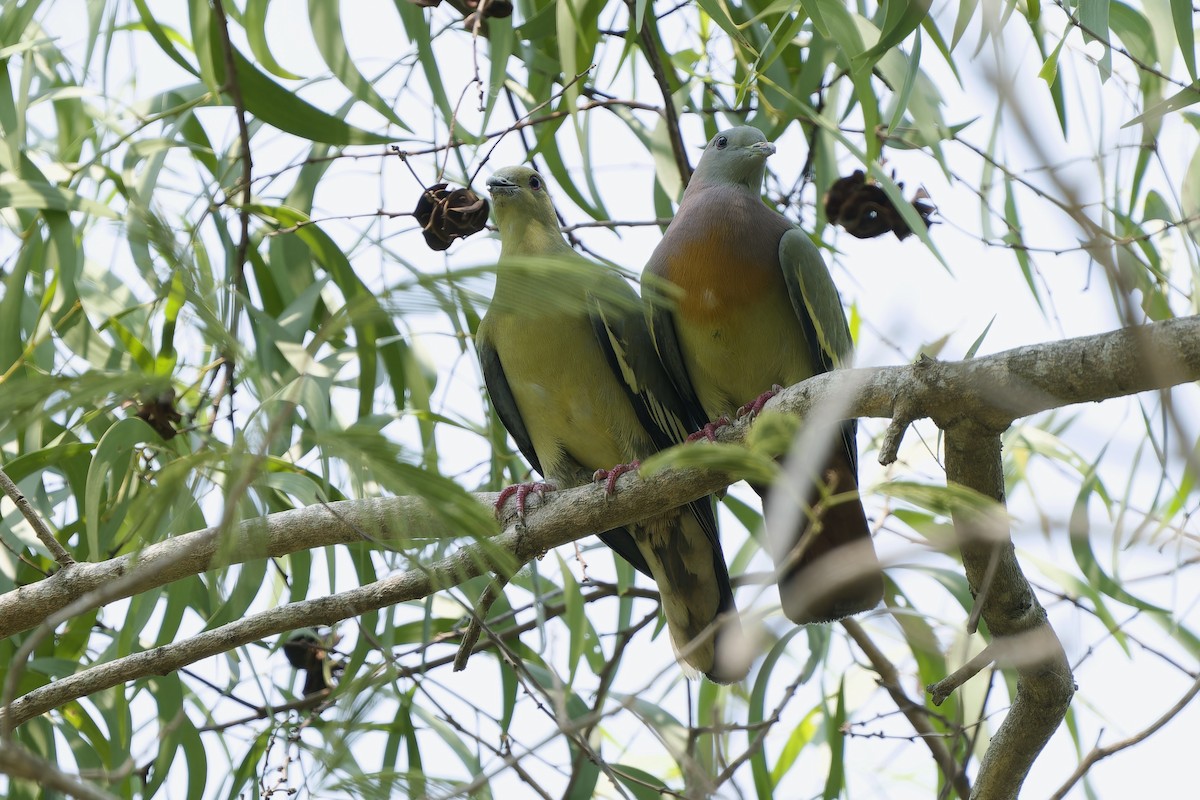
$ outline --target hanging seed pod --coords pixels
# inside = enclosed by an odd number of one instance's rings
[[[432,250],[445,251],[455,239],[466,237],[481,230],[485,227],[489,212],[488,201],[466,188],[449,190],[447,183],[439,183],[424,190],[413,213],[421,227],[427,244]]]
[[[892,231],[900,241],[912,234],[912,230],[883,188],[874,182],[868,182],[863,170],[857,170],[850,175],[840,178],[832,184],[825,197],[825,209],[828,220],[832,223],[841,225],[848,233],[860,239],[873,238]],[[926,225],[934,224],[930,218],[937,208],[927,201],[928,194],[922,187],[914,196],[911,204]],[[901,191],[904,183],[897,183]]]
[[[173,388],[168,388],[156,396],[148,399],[142,398],[137,401],[138,410],[135,415],[149,424],[165,441],[173,438],[177,433],[176,424],[182,421],[182,416],[175,404],[175,392]]]

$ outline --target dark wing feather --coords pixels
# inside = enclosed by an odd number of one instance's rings
[[[479,334],[476,338],[476,348],[486,389],[493,405],[502,423],[512,437],[521,453],[536,471],[544,475],[542,467],[536,453],[504,371],[498,351],[492,346],[481,325]]]
[[[649,265],[643,274],[642,289],[646,309],[644,318],[653,351],[657,354],[659,363],[673,387],[689,434],[698,430],[710,421],[695,392],[683,358],[676,331],[672,300],[666,290],[673,285],[652,270]]]
[[[804,331],[814,369],[820,372],[829,371],[848,362],[852,355],[853,343],[838,292],[822,256],[807,234],[796,227],[784,233],[780,243],[779,257],[792,305]],[[853,471],[857,474],[858,465],[856,438],[857,420],[848,420],[842,424],[841,437]]]
[[[614,375],[628,396],[641,424],[658,449],[664,449],[685,441],[687,436],[703,424],[689,415],[686,404],[681,400],[658,358],[644,316],[636,306],[620,307],[591,298],[591,319],[594,332]],[[731,608],[733,601],[711,498],[705,497],[690,503],[688,508],[702,528],[716,555],[715,562],[720,564],[722,609]]]
[[[487,392],[502,423],[512,437],[522,454],[536,471],[545,476],[504,371],[499,354],[491,344],[485,329],[482,325],[476,339],[476,347]],[[650,569],[630,533],[624,528],[617,528],[598,534],[601,540],[643,574],[652,577]]]

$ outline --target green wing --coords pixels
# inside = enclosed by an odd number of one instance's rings
[[[710,421],[696,394],[686,367],[677,336],[673,307],[674,303],[666,290],[674,286],[649,268],[644,272],[641,286],[644,300],[644,319],[647,333],[658,361],[673,388],[689,433],[697,431]]]
[[[841,366],[847,366],[854,348],[839,295],[819,250],[802,230],[794,227],[783,235],[779,249],[779,256],[792,305],[805,330],[814,367],[824,371]]]
[[[779,249],[779,257],[792,305],[802,325],[814,368],[822,372],[849,365],[853,351],[853,343],[838,292],[822,256],[807,234],[798,228],[793,228],[783,235]],[[857,475],[858,463],[856,439],[857,420],[849,420],[842,424],[841,434],[843,446],[853,471]]]

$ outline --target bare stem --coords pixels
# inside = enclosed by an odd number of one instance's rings
[[[66,568],[77,564],[71,555],[55,537],[53,533],[32,507],[16,485],[2,468],[0,468],[0,485],[5,493],[14,503],[23,516],[33,529],[39,539],[49,551],[56,562],[62,567]]]

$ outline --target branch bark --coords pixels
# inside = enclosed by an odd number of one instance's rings
[[[852,619],[844,619],[841,624],[867,657],[878,674],[880,684],[892,698],[898,708],[910,722],[921,741],[925,744],[944,777],[959,797],[965,799],[970,796],[970,787],[963,769],[955,760],[942,735],[931,722],[926,708],[910,699],[903,689],[899,672],[878,646],[873,642],[859,623]]]
[[[1010,709],[984,754],[971,796],[973,800],[1015,800],[1034,760],[1062,721],[1075,690],[1072,672],[1060,643],[1018,563],[1004,514],[967,509],[954,512],[954,524],[969,585],[992,636],[996,639],[1021,636],[1025,639],[1017,665],[1017,689]],[[1004,504],[1004,483],[999,433],[969,419],[946,428],[945,458],[948,481],[963,485]]]
[[[848,415],[890,417],[902,406],[904,421],[928,417],[946,431],[948,479],[1002,502],[1003,486],[998,435],[1014,418],[1075,403],[1095,401],[1200,380],[1200,316],[1022,348],[964,362],[924,362],[904,367],[845,370],[818,376],[779,393],[767,407],[801,416],[833,401],[846,406]],[[506,570],[593,531],[610,529],[711,493],[731,482],[731,478],[694,468],[622,477],[618,494],[608,497],[600,485],[552,494],[520,530],[510,524],[501,535],[465,546],[442,561],[337,595],[286,605],[207,631],[195,638],[96,665],[17,698],[2,720],[4,725],[18,724],[73,699],[150,674],[162,674],[240,645],[305,625],[329,624],[389,605],[418,598],[496,568]],[[209,529],[152,545],[136,555],[76,567],[0,596],[0,631],[4,637],[31,627],[80,596],[120,576],[129,596],[214,567],[334,544],[368,539],[397,544],[453,535],[424,502],[410,497],[347,501],[292,511],[242,523],[226,538]],[[977,592],[987,581],[988,589],[978,597],[980,612],[994,638],[1029,637],[1039,644],[1017,661],[1018,692],[982,763],[973,798],[1014,798],[1029,767],[1063,717],[1073,689],[1070,671],[1057,640],[1020,569],[1006,529],[999,527],[994,516],[968,510],[955,516],[970,586]],[[743,440],[751,420],[744,419],[719,431],[720,441]],[[490,504],[496,495],[486,494],[479,501]]]
[[[801,415],[833,401],[845,407],[848,416],[890,418],[903,406],[905,423],[928,416],[943,429],[972,418],[998,431],[1018,417],[1071,404],[1103,400],[1200,380],[1200,315],[1097,335],[1023,347],[961,362],[924,361],[908,366],[843,370],[817,376],[777,394],[765,408]],[[363,541],[365,536],[393,546],[462,534],[446,528],[428,505],[417,497],[360,499],[288,511],[241,523],[221,539],[216,527],[171,538],[134,553],[102,562],[83,562],[35,583],[0,594],[0,640],[32,627],[81,596],[136,570],[126,592],[105,602],[132,596],[209,569],[321,547]],[[645,481],[624,477],[620,494],[606,500],[586,489],[557,493],[557,499],[571,498],[568,503],[548,501],[554,512],[540,511],[529,519],[530,531],[559,531],[558,525],[594,526],[578,530],[603,530],[661,509],[664,502],[683,504],[730,484],[730,478],[688,469]],[[749,426],[745,418],[717,431],[720,442],[742,441]],[[558,540],[548,535],[542,544],[549,549],[579,536]],[[496,494],[476,495],[485,506],[494,503]],[[571,505],[586,498],[599,505]]]

